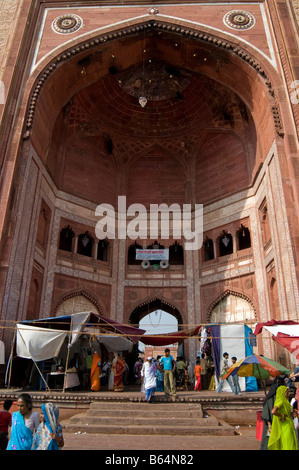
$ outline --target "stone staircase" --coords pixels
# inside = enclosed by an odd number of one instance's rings
[[[88,412],[77,414],[68,420],[62,423],[64,432],[73,433],[119,434],[142,435],[204,435],[231,436],[235,434],[234,428],[226,423],[212,416],[208,416],[203,413],[201,404],[197,403],[164,403],[154,402],[150,404],[143,402],[112,402],[99,401],[91,403]]]

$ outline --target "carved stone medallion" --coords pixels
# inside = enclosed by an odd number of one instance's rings
[[[52,26],[53,30],[58,33],[63,34],[70,34],[76,31],[83,25],[83,21],[82,20],[79,16],[72,14],[66,14],[58,17],[53,21]]]
[[[253,27],[255,24],[255,20],[254,16],[250,13],[242,10],[235,10],[228,12],[224,17],[223,22],[224,20],[225,25],[232,29],[243,30],[249,29]]]

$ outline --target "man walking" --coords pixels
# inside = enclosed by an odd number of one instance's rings
[[[166,396],[167,396],[171,395],[176,396],[176,389],[174,381],[175,363],[175,359],[170,355],[170,351],[167,347],[165,350],[165,354],[160,360],[159,367],[161,371],[162,369],[164,376],[164,391]]]
[[[145,392],[145,400],[149,403],[151,403],[151,400],[155,393],[156,389],[156,366],[154,362],[153,363],[153,359],[150,355],[150,357],[148,357],[146,362],[144,362],[141,372],[142,382],[142,390],[144,394]]]
[[[218,387],[216,391],[217,393],[221,393],[224,385],[224,380],[220,377],[224,375],[225,375],[228,369],[229,369],[229,365],[228,361],[229,355],[226,351],[224,354],[223,352],[223,358],[221,362],[221,368]],[[235,394],[234,387],[231,376],[228,376],[225,380],[228,382],[233,393]]]

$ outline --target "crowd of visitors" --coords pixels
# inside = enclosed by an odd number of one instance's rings
[[[30,395],[22,392],[17,401],[18,412],[9,413],[13,403],[10,399],[3,402],[3,408],[0,412],[0,450],[60,450],[64,445],[64,440],[62,428],[59,422],[59,409],[54,403],[42,403],[40,413],[33,411],[33,403]],[[183,357],[178,357],[176,361],[167,347],[163,356],[159,356],[155,359],[150,356],[144,361],[140,358],[135,362],[134,369],[136,384],[141,385],[141,390],[145,395],[145,401],[151,404],[156,391],[164,392],[166,396],[175,397],[178,388],[191,386],[194,391],[198,391],[209,388],[213,382],[214,373],[212,360],[204,353],[197,358],[193,371]],[[263,409],[261,417],[263,424],[263,429],[261,441],[261,450],[298,450],[299,413],[298,415],[299,391],[293,384],[299,381],[299,375],[293,373],[288,376],[276,376],[263,403]],[[112,370],[113,390],[117,391],[123,390],[127,370],[125,361],[115,352],[112,361],[108,368]],[[90,384],[91,390],[100,390],[103,365],[99,353],[95,353],[87,360],[90,371]],[[218,386],[215,392],[220,393],[223,389],[223,384],[229,377],[224,380],[220,379],[238,359],[232,356],[230,364],[228,353],[224,353],[221,365],[221,372]],[[234,394],[241,394],[237,374],[234,380],[227,380]],[[71,363],[71,368],[76,367],[77,355]],[[109,387],[110,374],[107,381]]]
[[[197,358],[194,366],[189,361],[189,363],[181,356],[176,359],[170,354],[170,350],[166,347],[164,356],[158,355],[156,359],[152,357],[148,357],[145,362],[140,357],[136,362],[134,368],[136,384],[142,384],[142,389],[146,396],[146,401],[150,402],[155,392],[164,392],[165,396],[171,396],[175,397],[178,390],[182,389],[199,391],[209,389],[214,391],[214,367],[212,359],[203,353]]]
[[[64,385],[66,391],[88,390],[95,392],[105,389],[109,391],[123,391],[125,387],[128,383],[132,383],[132,377],[135,384],[141,386],[143,382],[143,377],[142,372],[145,362],[143,358],[138,357],[134,365],[130,369],[127,361],[121,354],[115,353],[111,353],[108,360],[103,361],[99,352],[90,350],[83,355],[83,353],[75,353],[73,357],[69,360],[69,365],[66,370],[66,377]],[[166,395],[175,395],[177,389],[183,388],[188,390],[190,387],[198,391],[209,389],[215,390],[214,369],[213,358],[205,353],[201,353],[193,362],[187,361],[181,356],[175,359],[171,356],[168,348],[166,348],[164,356],[159,355],[152,360],[155,365],[156,391],[165,392]],[[60,360],[53,365],[55,376],[56,371],[61,369],[61,377],[64,377],[64,371]],[[56,388],[51,382],[52,388]]]

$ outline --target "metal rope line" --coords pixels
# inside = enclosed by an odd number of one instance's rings
[[[115,332],[109,333],[99,332],[99,335],[95,332],[82,331],[62,330],[50,328],[49,329],[51,332],[56,331],[61,333],[70,334],[74,334],[90,336],[105,336],[116,337],[114,336],[123,337],[137,337],[141,343],[143,335],[131,333],[129,334]],[[196,338],[199,339],[202,337],[199,335],[192,335],[188,334],[184,335],[179,335],[180,331],[176,332],[161,334],[151,335],[153,334],[145,335],[143,337],[154,337],[162,339],[163,338],[171,338],[175,339],[177,333],[178,333],[180,340]],[[218,336],[208,335],[206,339],[223,339],[221,338],[230,339],[250,339],[250,336],[241,336],[243,337],[235,336]],[[18,330],[23,331],[21,330],[28,331],[26,328],[18,327],[12,327],[0,326],[0,330],[3,329],[10,329],[14,331]],[[46,328],[35,328],[34,332],[45,332]]]
[[[237,321],[230,323],[220,322],[216,322],[202,323],[204,322],[196,323],[181,323],[177,325],[180,327],[190,328],[199,326],[204,327],[208,327],[220,325],[235,325],[239,324],[250,325],[254,325],[260,323],[265,323],[263,322],[259,322],[255,320],[249,320],[243,321],[239,320],[241,321]],[[52,323],[64,325],[68,325],[70,322],[58,321],[53,316],[53,321],[49,320],[48,318],[44,318],[28,320],[9,320],[5,319],[5,320],[0,319],[0,323],[4,322],[16,324],[25,323],[29,324],[30,323],[48,323],[46,324]],[[93,324],[96,326],[104,326],[106,325],[115,328],[119,327],[118,326],[140,328],[139,324],[135,324],[127,323],[117,322],[117,326],[111,323],[102,324],[98,323]],[[164,326],[173,326],[173,324],[169,324],[165,323]],[[295,319],[294,322],[298,321],[299,324],[299,319]]]

